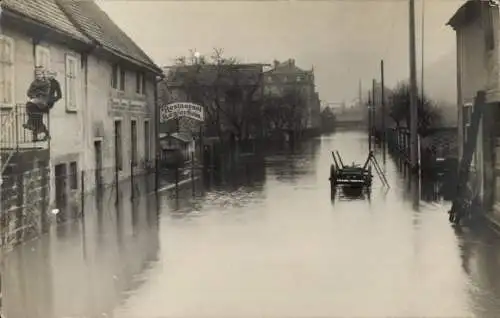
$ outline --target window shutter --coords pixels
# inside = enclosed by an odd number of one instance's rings
[[[78,63],[76,58],[70,55],[66,55],[65,75],[66,97],[65,95],[66,105],[66,109],[69,111],[76,111],[78,103],[77,102],[78,93],[77,86],[78,68]]]
[[[14,103],[14,83],[13,85],[14,77],[14,41],[10,38],[0,35],[0,100],[0,104],[4,107],[11,107]]]

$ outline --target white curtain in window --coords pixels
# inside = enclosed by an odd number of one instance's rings
[[[65,81],[66,91],[66,104],[67,110],[73,111],[77,109],[77,67],[78,63],[76,58],[70,55],[66,56],[65,78],[66,82]]]

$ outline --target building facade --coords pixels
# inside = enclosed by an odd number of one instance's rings
[[[461,6],[453,16],[448,23],[456,32],[457,79],[457,88],[458,146],[459,158],[462,158],[465,141],[475,136],[468,136],[468,128],[471,124],[471,117],[473,113],[474,101],[478,91],[484,91],[486,95],[486,107],[480,122],[476,148],[471,166],[470,182],[473,189],[479,195],[486,210],[496,219],[500,220],[500,130],[496,124],[500,118],[500,60],[499,37],[500,24],[498,7],[492,5],[486,1],[470,0]]]
[[[283,62],[275,60],[272,69],[264,73],[264,95],[281,95],[288,89],[297,90],[304,100],[304,104],[305,109],[303,113],[305,117],[305,129],[312,131],[319,131],[320,123],[320,101],[318,93],[316,92],[314,70],[304,70],[296,66],[294,58]]]
[[[1,4],[0,27],[0,70],[5,76],[0,79],[0,106],[3,119],[11,124],[0,126],[0,140],[2,144],[2,177],[8,166],[16,163],[13,158],[20,158],[19,149],[27,149],[30,153],[29,158],[33,158],[33,151],[41,157],[39,161],[48,163],[49,179],[48,192],[50,207],[63,205],[83,191],[92,191],[98,184],[112,182],[117,174],[120,179],[129,178],[133,166],[140,171],[154,158],[156,150],[155,108],[156,80],[163,73],[136,44],[122,32],[93,1],[59,0],[20,1],[16,0],[3,0]],[[43,142],[34,142],[24,136],[28,133],[21,127],[26,119],[25,113],[26,91],[33,79],[35,66],[42,66],[55,73],[62,90],[62,98],[44,119],[50,130],[51,140]]]

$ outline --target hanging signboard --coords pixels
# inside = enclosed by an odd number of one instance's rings
[[[204,121],[204,111],[203,106],[192,103],[186,102],[177,102],[169,104],[160,106],[160,123],[164,123],[172,119],[180,117],[186,117],[191,118],[198,121]]]

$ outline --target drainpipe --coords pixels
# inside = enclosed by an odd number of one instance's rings
[[[155,192],[157,192],[159,188],[159,175],[160,169],[159,164],[160,160],[160,141],[159,137],[160,131],[160,114],[159,107],[160,107],[158,99],[158,85],[161,80],[161,77],[157,76],[154,82],[155,83],[154,90],[154,103],[155,111],[154,109],[155,137]]]

